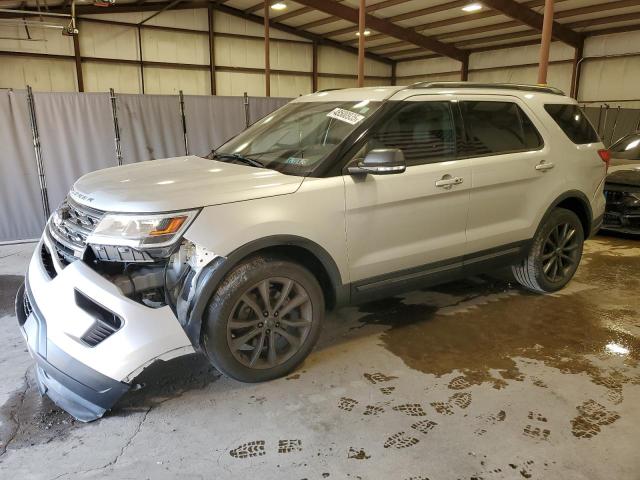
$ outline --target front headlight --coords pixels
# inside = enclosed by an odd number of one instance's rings
[[[184,233],[196,216],[199,210],[191,210],[189,211],[174,212],[162,214],[107,214],[100,222],[94,231],[87,237],[87,244],[127,246],[134,248],[153,248],[169,246],[178,240]]]

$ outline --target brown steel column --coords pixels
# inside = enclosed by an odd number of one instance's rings
[[[538,84],[547,84],[547,74],[548,70],[550,46],[552,37],[554,9],[554,0],[545,0],[544,16],[541,43],[539,62]]]
[[[358,72],[357,87],[364,87],[364,72],[365,50],[365,38],[364,31],[365,33],[366,11],[366,0],[359,0],[359,22],[358,26],[359,30],[358,49]]]
[[[140,67],[141,81],[141,93],[144,94],[145,92],[144,72],[143,53],[142,44],[141,29],[140,25],[138,25],[137,30],[138,35],[139,51],[140,62],[139,63]]]
[[[468,81],[469,61],[469,54],[467,54],[465,58],[462,60],[461,65],[461,81]]]
[[[80,92],[84,92],[84,87],[82,67],[81,60],[80,48],[79,39],[79,34],[75,34],[73,37],[74,52],[75,60],[75,64],[77,80],[78,90]]]
[[[584,41],[579,46],[575,48],[575,52],[574,56],[573,65],[570,96],[576,99],[578,98],[580,82],[581,70],[581,64],[583,57],[583,51]]]
[[[391,65],[391,85],[394,86],[396,85],[397,81],[397,73],[396,71],[397,67],[397,63],[395,60]]]
[[[312,92],[316,92],[318,89],[318,46],[317,42],[313,42],[312,47]]]
[[[270,97],[270,62],[269,39],[269,11],[270,5],[269,0],[264,0],[264,34],[265,56],[265,93],[266,97]]]
[[[214,25],[214,13],[213,4],[209,3],[208,8],[208,33],[209,39],[210,61],[210,81],[211,95],[216,95],[215,65]]]

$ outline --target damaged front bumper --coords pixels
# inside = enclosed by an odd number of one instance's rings
[[[119,288],[81,261],[75,261],[63,267],[54,255],[49,254],[52,248],[45,235],[37,247],[31,260],[25,282],[16,299],[16,312],[21,330],[36,364],[36,374],[40,392],[80,421],[87,422],[102,417],[130,387],[132,380],[145,368],[157,360],[165,360],[194,352],[193,347],[170,307],[150,308],[126,297]]]

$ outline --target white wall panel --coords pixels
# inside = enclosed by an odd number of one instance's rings
[[[537,81],[538,67],[516,67],[495,69],[480,71],[469,71],[469,81],[495,83],[503,82],[510,83],[518,83],[535,84]],[[548,72],[548,84],[562,90],[568,94],[570,91],[571,84],[572,64],[561,64],[559,65],[550,65]]]
[[[233,38],[219,37],[215,39],[215,59],[216,65],[225,66],[241,67],[264,68],[264,45],[262,40],[239,39]]]
[[[630,102],[620,103],[626,107],[637,107],[640,103],[640,57],[623,57],[598,60],[590,60],[583,62],[579,96],[579,101],[597,101],[601,102],[627,100],[635,100],[632,106]]]
[[[584,54],[585,57],[632,53],[640,52],[640,31],[634,31],[625,33],[597,36],[585,39]]]
[[[357,82],[355,78],[345,78],[323,77],[318,77],[318,90],[337,88],[353,88],[357,86]]]
[[[437,73],[428,75],[414,76],[404,78],[400,77],[398,78],[397,83],[399,85],[408,85],[419,82],[426,82],[449,81],[460,81],[460,73],[456,72],[454,73]]]
[[[4,25],[0,25],[0,50],[68,55],[73,55],[73,40],[68,36],[63,36],[60,29],[44,28],[36,26],[29,26],[29,30],[32,38],[39,41],[19,40],[12,40],[27,38],[24,27]],[[66,26],[69,21],[47,18],[44,23]],[[30,20],[34,21],[38,17],[34,17]]]
[[[193,33],[174,32],[159,30],[143,29],[141,34],[142,40],[143,60],[148,61],[168,62],[177,63],[198,64],[207,65],[209,62],[209,50],[208,37],[204,35]]]
[[[319,71],[325,73],[354,74],[357,72],[357,55],[331,47],[325,46],[319,46],[318,51],[318,57]],[[384,76],[390,76],[391,72],[391,66],[366,58],[365,63],[365,75]]]
[[[311,76],[307,75],[299,75],[271,74],[271,96],[276,97],[282,97],[291,98],[311,93]]]
[[[226,72],[216,72],[216,79],[217,95],[232,96],[243,95],[243,92],[247,92],[251,96],[265,96],[265,84],[264,75],[260,73],[248,73]]]
[[[161,13],[147,22],[146,23],[150,25],[173,27],[192,29],[197,30],[208,31],[208,9],[190,9],[188,10],[170,10]],[[153,14],[153,12],[145,12],[142,17],[147,18]]]
[[[264,31],[263,25],[249,21],[233,16],[216,11],[214,14],[214,32],[231,33],[263,37]],[[270,31],[270,38],[276,38],[298,40],[306,40],[304,39],[272,28]]]
[[[189,70],[176,68],[154,67],[145,67],[144,71],[145,93],[152,94],[177,94],[181,89],[184,94],[195,95],[202,95],[210,93],[210,74],[208,70]]]
[[[28,84],[36,91],[51,91],[64,92],[77,90],[75,64],[73,60],[57,60],[42,58],[16,57],[0,55],[0,88],[7,88],[24,89]]]
[[[494,51],[480,52],[470,55],[469,66],[470,70],[495,67],[538,63],[539,59],[539,45],[526,46],[513,48],[507,48]],[[550,52],[550,61],[565,60],[572,60],[574,56],[574,49],[566,44],[559,42],[552,42]]]
[[[91,22],[79,22],[79,28],[80,32],[79,36],[80,50],[82,56],[105,58],[114,58],[132,60],[139,60],[137,29],[134,28],[100,24]]]
[[[403,62],[397,63],[396,73],[398,77],[402,76],[425,75],[435,73],[444,72],[459,71],[461,68],[461,62],[456,60],[444,57]]]
[[[141,89],[140,68],[136,65],[93,62],[83,62],[82,66],[85,91],[90,92],[107,92],[111,87],[118,93],[141,93]]]
[[[310,72],[312,71],[312,46],[285,42],[276,42],[270,42],[270,65],[272,69],[292,70]]]

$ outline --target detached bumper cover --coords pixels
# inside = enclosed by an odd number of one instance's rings
[[[41,394],[46,394],[55,403],[80,421],[87,422],[102,417],[104,413],[112,407],[121,396],[129,390],[130,385],[110,378],[90,368],[67,354],[48,339],[46,322],[30,293],[27,279],[24,287],[19,290],[16,300],[16,312],[21,329],[26,339],[30,352],[36,363],[36,374],[38,386]]]

